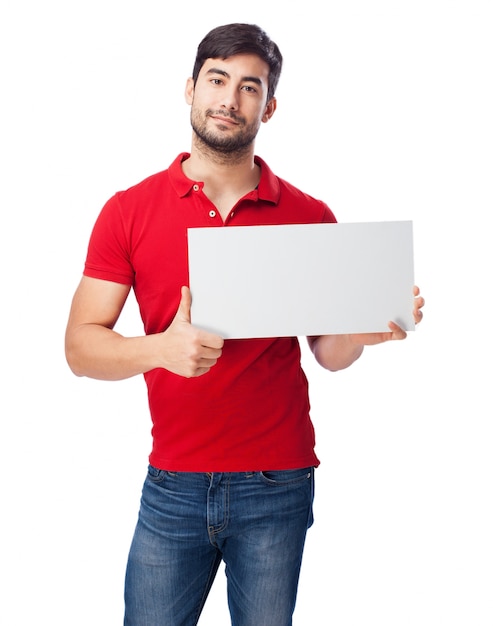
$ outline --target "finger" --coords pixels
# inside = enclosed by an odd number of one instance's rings
[[[204,374],[209,372],[217,363],[218,359],[201,358],[197,365],[195,371],[194,376],[200,376]]]
[[[224,339],[219,335],[203,330],[199,333],[198,339],[203,349],[206,351],[205,354],[207,356],[217,357],[221,355],[222,349],[224,345]]]
[[[218,361],[218,358],[203,358],[198,365],[199,368],[205,368],[209,369],[216,365]]]
[[[194,376],[195,377],[199,377],[209,372],[211,368],[209,367],[201,367],[197,369]]]
[[[418,324],[421,320],[423,316],[423,312],[421,310],[425,303],[424,298],[420,297],[416,297],[415,299],[413,313],[415,323]]]
[[[216,360],[222,355],[222,345],[225,341],[223,339],[217,336],[211,336],[216,339],[217,347],[213,347],[209,341],[209,345],[202,345],[203,352],[202,357],[203,359]]]
[[[405,330],[404,330],[398,325],[394,322],[389,322],[389,324],[388,325],[391,331],[391,339],[394,340],[401,340],[406,338],[407,334]]]
[[[414,312],[414,320],[416,324],[419,324],[423,317],[423,312],[418,309],[415,309]]]
[[[191,322],[191,293],[189,288],[185,286],[182,286],[181,291],[181,298],[178,310],[179,315],[184,321]]]

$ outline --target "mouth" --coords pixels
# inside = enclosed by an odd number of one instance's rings
[[[222,124],[229,125],[239,125],[240,123],[237,119],[232,116],[226,116],[223,114],[217,114],[209,113],[209,117]]]

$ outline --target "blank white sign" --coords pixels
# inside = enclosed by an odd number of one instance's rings
[[[388,331],[388,321],[394,321],[406,330],[414,330],[413,307],[413,237],[411,220],[384,222],[193,228],[188,229],[189,278],[192,295],[191,319],[193,324],[227,338],[252,338]]]

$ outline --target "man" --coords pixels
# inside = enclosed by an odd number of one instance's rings
[[[186,102],[191,106],[192,152],[180,154],[169,168],[112,197],[102,210],[91,236],[83,277],[74,297],[66,333],[66,355],[74,374],[113,381],[144,373],[148,388],[153,440],[138,520],[128,560],[125,588],[125,625],[130,626],[189,626],[196,624],[221,560],[225,561],[230,612],[234,626],[284,626],[291,625],[306,532],[312,521],[314,468],[318,465],[309,410],[307,382],[300,364],[300,349],[297,337],[227,341],[190,323],[191,294],[188,288],[187,227],[336,222],[326,204],[307,195],[277,177],[254,152],[254,142],[261,123],[267,123],[276,110],[275,91],[283,62],[278,48],[257,25],[233,24],[213,29],[199,45],[193,75],[186,83]],[[346,368],[359,358],[365,345],[406,338],[406,332],[390,321],[388,333],[310,337],[308,341],[317,361],[329,371]],[[131,287],[136,291],[146,336],[125,338],[113,330]],[[424,302],[415,287],[414,318],[419,323]]]

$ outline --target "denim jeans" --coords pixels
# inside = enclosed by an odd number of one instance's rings
[[[150,467],[143,488],[139,516],[128,559],[125,586],[125,626],[196,626],[221,561],[225,563],[229,609],[233,626],[291,626],[306,533],[313,522],[314,468],[264,472],[224,473],[174,473]]]

